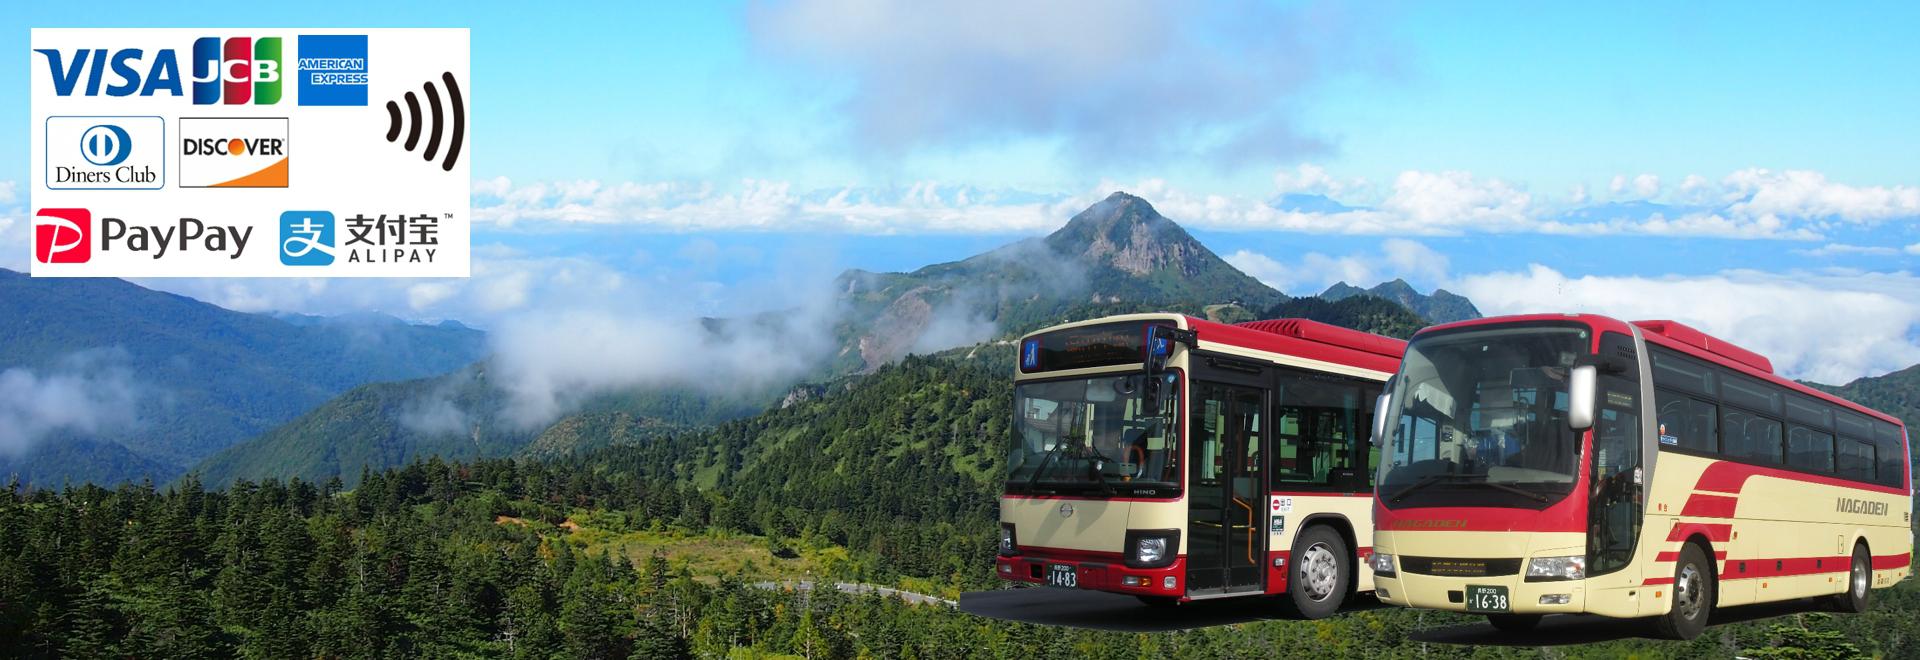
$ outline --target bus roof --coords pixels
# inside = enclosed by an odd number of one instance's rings
[[[1186,320],[1188,328],[1195,330],[1201,340],[1352,366],[1387,373],[1395,372],[1407,346],[1405,341],[1304,319],[1280,319],[1252,321],[1229,325],[1188,316]]]
[[[1904,428],[1904,424],[1897,417],[1775,374],[1770,359],[1737,345],[1676,321],[1668,320],[1642,320],[1630,322],[1632,326],[1640,328],[1648,342],[1784,387],[1790,391],[1849,409]],[[1624,332],[1628,323],[1603,315],[1566,313],[1562,314],[1533,314],[1483,318],[1434,326],[1422,330],[1417,334],[1425,334],[1433,330],[1488,324],[1534,321],[1565,320],[1583,321],[1602,331],[1613,329]]]

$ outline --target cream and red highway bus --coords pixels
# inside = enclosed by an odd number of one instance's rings
[[[1308,617],[1330,616],[1351,593],[1373,589],[1364,562],[1372,544],[1369,514],[1374,456],[1368,436],[1379,391],[1398,363],[1405,342],[1296,318],[1226,325],[1176,314],[1137,314],[1062,325],[1025,336],[1019,344],[1011,450],[1001,512],[997,574],[1004,580],[1135,595],[1151,606],[1241,595],[1289,594],[1284,601]]]
[[[1615,617],[1649,617],[1663,636],[1690,638],[1702,632],[1714,607],[1823,596],[1850,612],[1864,609],[1870,588],[1890,586],[1910,574],[1912,497],[1906,432],[1898,419],[1775,375],[1768,359],[1674,321],[1625,322],[1600,316],[1567,314],[1490,318],[1431,327],[1415,335],[1381,405],[1381,459],[1374,513],[1376,597],[1389,604],[1486,614],[1503,631],[1532,628],[1544,614],[1583,612]]]

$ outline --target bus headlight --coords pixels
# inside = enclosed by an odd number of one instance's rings
[[[1375,552],[1371,556],[1370,560],[1371,568],[1375,575],[1382,576],[1395,576],[1394,557],[1392,554]]]
[[[1548,581],[1579,580],[1584,578],[1585,557],[1581,555],[1571,556],[1538,557],[1531,559],[1528,566],[1525,580],[1531,582]]]
[[[1135,552],[1135,557],[1138,562],[1148,564],[1157,563],[1165,557],[1166,551],[1166,539],[1162,537],[1143,537],[1136,539]]]
[[[998,547],[999,554],[1003,556],[1011,556],[1015,554],[1017,549],[1014,532],[1014,526],[1010,523],[1003,523],[1001,527],[1000,532]]]
[[[1134,568],[1160,568],[1172,564],[1179,547],[1179,530],[1168,529],[1164,530],[1128,530],[1124,538],[1125,556],[1125,565]]]

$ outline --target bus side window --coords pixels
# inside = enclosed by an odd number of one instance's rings
[[[1874,447],[1867,441],[1843,436],[1840,440],[1839,463],[1839,475],[1844,478],[1867,482],[1874,482],[1875,470],[1875,456]]]
[[[1831,474],[1834,470],[1834,437],[1830,434],[1794,424],[1790,429],[1788,435],[1788,465],[1798,469]]]
[[[1656,389],[1656,395],[1658,440],[1662,445],[1703,452],[1714,452],[1719,450],[1717,429],[1718,415],[1714,405],[1677,392],[1665,389]]]
[[[1351,384],[1322,375],[1282,374],[1280,396],[1276,411],[1276,441],[1275,482],[1365,489],[1368,483],[1358,460],[1362,438],[1368,431],[1370,419],[1364,414],[1373,401],[1365,396],[1357,382]]]

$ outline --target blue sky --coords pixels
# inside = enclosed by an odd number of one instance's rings
[[[369,308],[415,318],[453,317],[484,323],[565,295],[587,273],[688,313],[732,313],[782,302],[784,287],[852,267],[902,271],[1048,231],[1114,188],[1139,193],[1235,264],[1289,293],[1314,293],[1338,278],[1369,284],[1394,277],[1467,292],[1491,312],[1577,305],[1618,313],[1683,317],[1767,351],[1796,353],[1800,374],[1836,380],[1920,362],[1920,288],[1909,274],[1920,262],[1920,86],[1911,83],[1920,43],[1902,31],[1920,20],[1915,3],[1732,3],[1603,5],[1484,3],[1210,3],[1196,7],[1138,0],[1053,3],[815,0],[771,3],[513,3],[105,3],[14,6],[0,40],[25,58],[29,26],[462,26],[472,28],[477,273],[471,282],[168,281],[151,283],[238,308],[330,312]],[[0,103],[0,145],[0,211],[0,249],[21,240],[28,103],[21,92]],[[1838,354],[1818,338],[1842,299],[1877,334]],[[1767,313],[1676,298],[1684,294],[1808,309],[1788,331]],[[0,88],[26,90],[28,66],[0,67]],[[0,251],[0,266],[24,267],[23,250]]]

